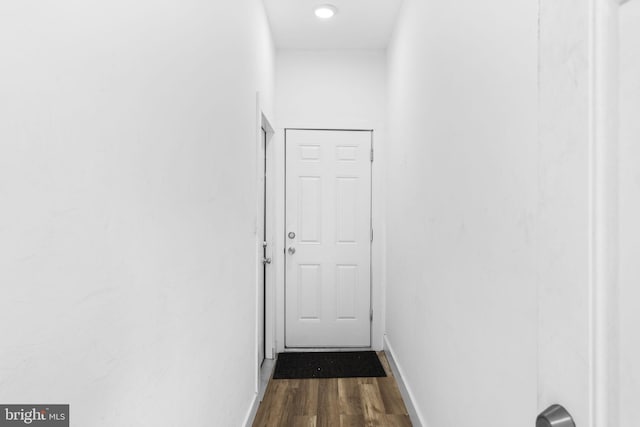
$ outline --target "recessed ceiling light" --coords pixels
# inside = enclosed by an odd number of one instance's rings
[[[337,8],[335,6],[328,4],[327,4],[316,7],[314,12],[317,17],[323,19],[328,19],[334,16],[337,12]]]

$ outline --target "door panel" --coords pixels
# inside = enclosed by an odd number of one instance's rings
[[[348,178],[336,178],[336,200],[337,204],[336,239],[336,244],[356,244],[357,234],[357,204],[358,178],[346,177]]]
[[[322,207],[321,202],[322,198],[321,177],[317,176],[311,177],[299,177],[299,185],[298,183],[299,195],[298,222],[300,225],[300,241],[309,244],[321,244]]]
[[[337,319],[355,319],[357,315],[357,301],[358,297],[357,293],[358,287],[358,280],[357,275],[358,265],[338,265],[336,268],[336,284],[337,296],[336,300],[337,304]]]
[[[371,132],[361,131],[286,130],[286,249],[285,322],[286,326],[285,343],[287,347],[370,347],[370,247],[371,213],[371,165],[370,160]]]

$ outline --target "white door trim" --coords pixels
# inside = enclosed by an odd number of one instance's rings
[[[591,0],[590,46],[589,77],[589,146],[590,234],[589,238],[590,258],[590,303],[591,333],[590,342],[591,364],[590,398],[592,416],[591,421],[595,427],[618,426],[618,304],[618,286],[617,282],[618,248],[617,230],[618,226],[618,160],[618,97],[619,77],[618,66],[619,60],[618,19],[620,3],[613,0]]]
[[[599,0],[558,2],[553,0],[541,0],[539,22],[539,181],[539,217],[537,246],[538,258],[538,413],[554,403],[564,405],[578,425],[592,427],[616,426],[617,410],[617,366],[619,354],[617,342],[617,156],[617,96],[618,0]],[[567,241],[584,245],[584,250],[575,251]]]
[[[261,321],[260,317],[262,301],[260,297],[262,286],[266,287],[264,295],[265,301],[265,311],[264,315],[265,327],[265,359],[274,359],[273,351],[275,347],[275,282],[276,274],[273,261],[265,274],[263,283],[262,274],[263,240],[260,231],[266,221],[268,248],[275,254],[274,240],[276,221],[274,197],[275,191],[274,179],[267,179],[266,196],[266,207],[263,200],[262,195],[264,188],[262,181],[263,177],[264,157],[266,155],[268,176],[272,175],[274,164],[274,149],[273,144],[275,132],[273,126],[263,110],[260,98],[260,93],[256,93],[256,117],[255,121],[256,149],[256,208],[255,241],[255,264],[256,268],[255,277],[255,345],[254,349],[255,361],[255,392],[259,393],[261,389],[260,361],[259,357],[262,331],[260,327]],[[266,146],[263,151],[263,128],[266,132]]]

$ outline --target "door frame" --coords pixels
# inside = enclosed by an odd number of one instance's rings
[[[264,306],[264,360],[274,359],[275,337],[275,296],[276,270],[275,266],[276,254],[275,235],[276,227],[275,194],[276,190],[274,168],[274,141],[275,131],[261,104],[260,93],[256,94],[256,117],[255,121],[256,153],[256,212],[255,235],[255,264],[256,268],[255,293],[255,335],[254,339],[255,375],[255,393],[262,394],[266,385],[261,379],[261,368],[262,362],[259,358],[262,333],[260,314]],[[268,251],[272,256],[271,268],[267,268],[263,276],[263,237],[260,231],[266,227],[266,238]],[[265,160],[266,158],[266,187],[263,183]],[[263,129],[266,134],[266,142],[263,147]],[[264,301],[260,296],[264,286]]]
[[[539,4],[539,154],[549,150],[553,156],[557,141],[576,141],[572,152],[566,156],[581,167],[563,176],[565,160],[555,163],[549,162],[539,169],[542,183],[553,180],[558,190],[542,197],[554,202],[540,203],[540,216],[560,212],[558,200],[571,191],[581,198],[580,222],[570,219],[577,226],[565,236],[575,239],[578,235],[586,244],[586,250],[573,259],[572,266],[552,259],[562,246],[547,237],[558,232],[541,224],[537,245],[539,255],[538,285],[538,412],[555,403],[562,404],[572,415],[577,425],[600,427],[617,425],[618,390],[617,249],[617,104],[618,0],[599,0],[559,2],[552,0],[541,0]],[[548,82],[560,82],[565,86],[561,92]],[[565,279],[570,274],[579,279],[572,281]],[[565,231],[560,224],[554,224],[557,230]]]
[[[370,199],[369,214],[370,228],[373,234],[374,220],[374,213],[373,205],[374,195],[373,188],[374,184],[373,167],[374,137],[374,129],[346,128],[311,128],[287,127],[283,129],[283,145],[282,150],[283,168],[282,192],[283,190],[282,217],[281,225],[282,231],[281,247],[284,255],[287,246],[286,225],[286,204],[287,164],[286,160],[287,138],[287,131],[317,131],[352,132],[370,132],[371,161],[369,169],[370,177]],[[369,339],[370,345],[365,347],[311,347],[288,347],[286,344],[286,261],[287,257],[283,255],[282,268],[282,282],[281,295],[278,296],[278,301],[281,301],[281,307],[278,314],[282,316],[279,322],[279,329],[281,329],[281,339],[282,343],[277,346],[278,351],[293,352],[336,351],[347,351],[357,349],[371,349],[375,347],[374,342],[374,323],[377,316],[372,316],[369,327]],[[369,246],[369,269],[370,271],[369,282],[370,299],[369,304],[370,311],[374,314],[374,297],[373,260],[374,256],[373,251],[374,240],[372,239]]]
[[[258,223],[259,223],[257,235],[259,241],[262,240],[262,251],[258,258],[262,257],[262,273],[257,276],[261,278],[262,286],[260,286],[260,278],[258,281],[258,312],[257,316],[258,326],[257,330],[258,334],[258,365],[261,368],[266,358],[266,349],[267,345],[266,338],[266,286],[268,274],[271,270],[266,260],[270,259],[272,249],[268,247],[268,242],[267,205],[268,194],[267,187],[268,183],[267,176],[268,167],[267,162],[267,150],[268,134],[264,125],[261,125],[260,130],[261,134],[260,153],[258,160],[258,178],[263,177],[264,181],[261,182],[258,189],[259,198],[262,202],[262,209],[258,216]],[[260,265],[258,262],[258,267],[260,270]],[[263,222],[260,224],[261,217]]]

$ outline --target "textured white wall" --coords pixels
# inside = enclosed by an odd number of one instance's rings
[[[373,347],[381,350],[384,321],[384,284],[385,214],[384,204],[386,135],[387,130],[386,53],[381,50],[278,50],[276,58],[276,110],[279,128],[374,129],[375,161],[373,165],[373,213],[374,241],[372,251],[373,270],[372,275],[374,320],[373,329]],[[283,158],[283,139],[282,134],[276,140],[278,151],[274,158]],[[283,184],[277,188],[283,191]],[[283,235],[283,229],[276,235]],[[284,322],[281,314],[280,325]],[[283,197],[280,193],[279,200]]]
[[[637,400],[640,395],[640,336],[637,329],[640,324],[640,263],[638,259],[640,251],[640,121],[638,116],[640,112],[640,1],[634,0],[623,5],[620,9],[620,85],[620,174],[619,178],[620,216],[619,232],[620,246],[620,268],[619,272],[620,288],[620,346],[621,354],[620,369],[621,373],[620,380],[621,392],[620,427],[634,427],[640,425],[640,407]]]
[[[0,183],[0,378],[0,401],[7,403],[71,403],[72,425],[115,426],[240,425],[254,397],[255,310],[256,140],[255,113],[256,91],[261,90],[266,106],[273,93],[273,47],[260,0],[243,0],[226,3],[191,1],[33,1],[4,1],[0,6]]]
[[[389,145],[387,165],[387,336],[425,426],[438,427],[469,426],[504,427],[532,425],[536,414],[536,307],[535,218],[537,206],[537,2],[504,0],[449,2],[406,0],[389,51]]]

